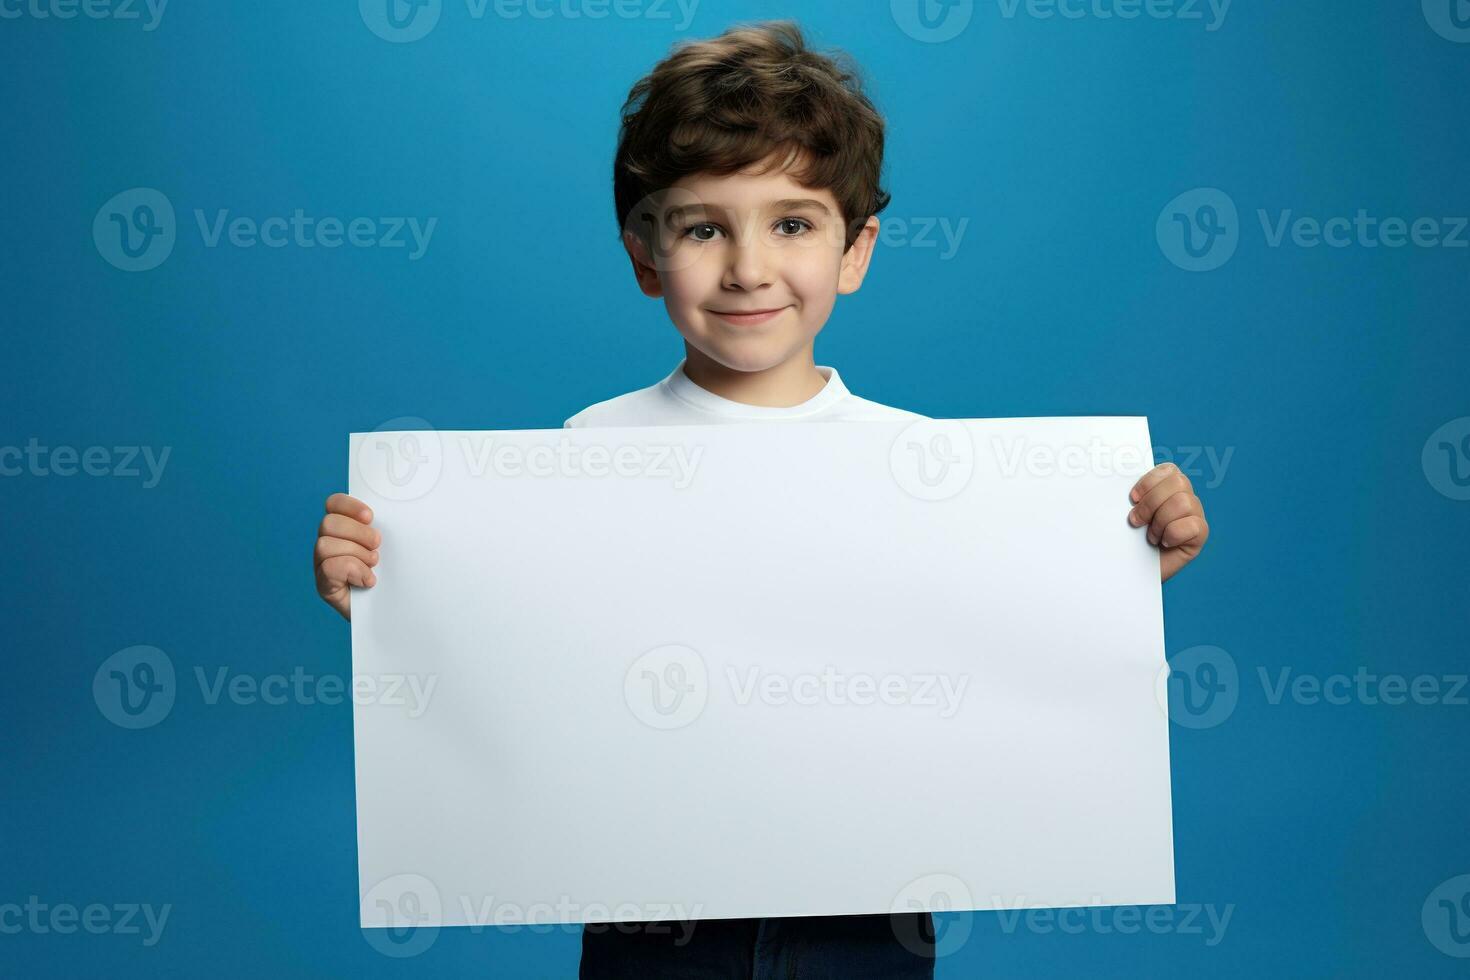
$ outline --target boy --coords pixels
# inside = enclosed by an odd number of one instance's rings
[[[655,385],[592,405],[565,421],[567,427],[720,423],[776,420],[821,422],[923,418],[910,412],[868,401],[850,393],[835,369],[814,364],[814,342],[838,296],[858,290],[869,266],[888,194],[880,188],[884,120],[861,91],[854,71],[808,49],[796,24],[779,22],[730,29],[716,39],[683,44],[634,86],[625,106],[613,173],[616,211],[638,286],[648,297],[659,298],[684,341],[685,357],[671,374]],[[706,920],[690,931],[628,923],[583,928],[582,977],[931,977],[934,933],[928,912],[891,915]],[[1128,520],[1161,549],[1161,577],[1166,580],[1197,555],[1209,535],[1201,504],[1184,474],[1168,463],[1143,476],[1132,490]],[[366,506],[343,493],[329,496],[315,551],[317,587],[323,599],[350,619],[350,587],[373,587],[381,537]]]

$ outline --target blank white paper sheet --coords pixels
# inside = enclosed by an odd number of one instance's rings
[[[1153,463],[1145,418],[1098,417],[712,425],[504,431],[381,431],[351,435],[349,492],[371,506],[383,536],[377,586],[352,594],[352,654],[361,925],[497,925],[1174,903],[1168,717],[1155,692],[1165,662],[1158,553],[1127,520],[1130,487]]]

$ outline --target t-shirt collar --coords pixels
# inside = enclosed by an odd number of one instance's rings
[[[696,408],[727,417],[752,419],[799,418],[825,410],[849,394],[837,370],[833,367],[817,365],[815,369],[827,379],[822,389],[806,401],[794,406],[778,407],[748,405],[725,398],[699,386],[688,377],[684,370],[687,358],[682,359],[663,384],[674,397]]]

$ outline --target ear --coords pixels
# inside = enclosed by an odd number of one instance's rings
[[[876,216],[869,216],[853,243],[844,254],[842,258],[837,290],[837,294],[848,294],[856,292],[860,287],[870,264],[880,225],[879,220]]]
[[[628,253],[639,288],[646,296],[656,298],[662,296],[662,284],[657,271],[652,262],[645,242],[633,230],[624,230],[623,235],[623,242]]]

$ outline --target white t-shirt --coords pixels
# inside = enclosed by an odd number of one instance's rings
[[[758,421],[878,421],[926,418],[919,414],[881,404],[856,396],[849,391],[835,368],[820,365],[815,368],[826,378],[826,385],[808,401],[789,407],[772,407],[748,405],[727,399],[697,385],[683,372],[687,357],[666,378],[655,384],[589,406],[565,421],[563,427],[645,426],[726,423]]]

